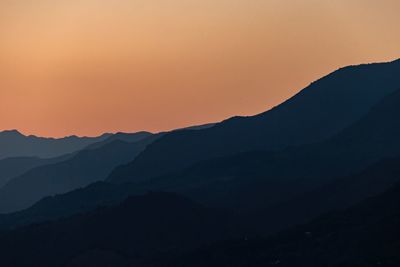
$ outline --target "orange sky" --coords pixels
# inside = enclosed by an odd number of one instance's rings
[[[97,135],[103,132],[148,130],[157,131],[222,120],[233,115],[252,115],[263,111],[287,98],[314,80],[344,65],[391,60],[400,57],[400,1],[394,0],[111,0],[1,0],[0,5],[0,130],[17,128],[25,133],[48,136],[83,135]]]

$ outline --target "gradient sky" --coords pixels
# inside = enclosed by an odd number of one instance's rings
[[[47,136],[84,135],[97,135],[103,132],[148,130],[157,131],[222,120],[233,115],[253,115],[276,105],[316,79],[342,66],[361,63],[393,60],[400,57],[400,1],[395,0],[16,0],[0,0],[0,129],[18,129],[24,133]]]

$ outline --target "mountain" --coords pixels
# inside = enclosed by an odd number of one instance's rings
[[[157,139],[160,135],[152,135],[139,141],[131,143],[119,140],[104,141],[103,145],[99,147],[90,147],[79,152],[71,158],[64,161],[48,165],[41,166],[30,170],[22,175],[14,178],[5,185],[0,191],[0,213],[6,213],[24,209],[30,206],[44,197],[67,192],[82,187],[86,186],[94,182],[104,180],[115,167],[133,160],[147,145]]]
[[[94,143],[102,141],[111,136],[111,134],[104,134],[98,137],[83,137],[71,136],[59,139],[38,137],[32,135],[26,136],[15,130],[7,131],[0,132],[0,145],[1,149],[0,154],[0,159],[15,157],[29,157],[52,158],[78,151]]]
[[[315,82],[284,103],[264,113],[251,117],[235,117],[222,122],[210,128],[196,131],[191,130],[171,132],[152,144],[138,157],[130,164],[116,169],[110,177],[109,181],[120,183],[131,181],[147,180],[162,175],[184,169],[200,161],[212,158],[221,157],[254,150],[279,150],[289,147],[318,142],[333,136],[363,117],[376,104],[386,96],[400,88],[400,59],[394,62],[345,67]]]
[[[144,131],[140,131],[142,132],[131,133],[127,133],[119,132],[112,135],[100,142],[95,143],[86,147],[86,149],[95,149],[117,140],[131,143],[140,141],[145,139],[148,138],[153,135],[152,133]]]
[[[261,230],[265,233],[273,233],[293,226],[298,224],[305,223],[329,211],[343,210],[355,205],[367,199],[378,195],[388,190],[400,182],[400,158],[395,158],[391,159],[386,159],[370,166],[361,172],[356,174],[336,179],[330,183],[307,193],[271,208],[255,213],[251,216],[253,221],[257,222],[254,227]],[[268,215],[273,213],[273,216]]]
[[[91,212],[56,221],[38,224],[6,232],[0,232],[0,248],[3,253],[0,262],[3,266],[140,266],[144,267],[217,266],[247,267],[266,266],[302,267],[325,266],[329,267],[340,266],[397,266],[400,262],[398,254],[400,235],[399,229],[400,217],[400,184],[395,184],[385,192],[364,201],[344,211],[331,212],[309,223],[292,228],[272,237],[255,239],[246,237],[248,232],[237,222],[238,218],[224,211],[207,208],[179,195],[167,193],[151,193],[141,196],[130,197],[120,204],[96,209]],[[389,167],[385,173],[390,174],[395,161],[387,161],[369,169],[374,180],[366,177],[366,180],[378,182],[378,174],[372,170]],[[122,188],[122,185],[110,185]]]
[[[238,267],[279,266],[286,267],[340,267],[393,266],[399,266],[400,262],[400,211],[400,185],[398,184],[386,192],[378,196],[369,199],[347,210],[327,214],[311,222],[291,229],[271,238],[245,241],[241,240],[227,242],[201,249],[185,256],[181,255],[167,264],[163,263],[158,266],[168,266],[181,267],[179,266],[206,267],[221,266]]]
[[[158,190],[176,192],[189,196],[197,201],[211,205],[235,210],[239,212],[247,212],[256,210],[260,207],[266,208],[275,206],[326,185],[339,178],[360,172],[370,165],[386,158],[396,157],[400,156],[400,119],[400,89],[385,98],[360,120],[328,140],[314,144],[299,146],[276,152],[260,151],[241,153],[235,156],[223,157],[203,161],[181,171],[162,176],[137,184],[149,190]]]
[[[119,205],[105,208],[100,208],[92,212],[52,222],[35,225],[0,234],[0,248],[2,255],[0,262],[2,266],[127,266],[147,266],[146,262],[156,262],[158,258],[168,256],[224,239],[237,237],[240,232],[232,222],[232,216],[226,212],[207,208],[179,195],[164,193],[149,193],[142,196],[131,197]]]
[[[104,182],[97,182],[86,186],[88,187],[81,188],[62,194],[45,197],[30,207],[21,211],[5,214],[0,214],[0,231],[14,229],[19,227],[48,221],[52,221],[78,214],[95,210],[98,206],[109,206],[119,204],[129,197],[134,191],[130,185],[116,185]]]
[[[185,129],[158,135],[143,132],[140,140],[120,134],[91,145],[63,161],[35,168],[11,180],[0,192],[0,205],[20,205],[5,207],[10,210],[25,209],[14,213],[0,215],[0,264],[7,266],[140,266],[144,267],[215,266],[328,266],[398,266],[400,262],[398,251],[400,247],[400,206],[400,82],[394,89],[396,78],[394,72],[400,61],[390,63],[357,66],[342,69],[320,80],[281,106],[259,116],[229,120],[216,125],[195,130]],[[308,114],[313,126],[307,121],[278,122],[278,118],[293,119],[298,109],[298,119],[310,108],[315,113],[318,101],[322,101],[321,114]],[[326,108],[320,94],[312,91],[315,85],[336,102],[336,111]],[[338,87],[337,95],[320,84],[333,84],[344,75],[351,85]],[[282,140],[275,136],[276,143],[268,145],[271,140],[257,141],[257,134],[273,137],[277,130],[282,131]],[[227,142],[221,134],[221,143],[230,145],[224,150],[217,143],[215,134],[227,133]],[[172,151],[165,141],[172,137],[176,138],[177,151]],[[166,166],[163,157],[171,152],[171,166]],[[298,132],[293,131],[301,122],[308,129]],[[275,125],[269,134],[264,128],[263,123]],[[156,157],[142,165],[149,153],[155,153]],[[313,127],[316,132],[312,138],[304,137]],[[253,141],[240,134],[250,130]],[[367,92],[368,97],[356,96],[356,92]],[[193,147],[202,147],[199,153],[189,151]],[[236,146],[228,139],[238,136]],[[345,104],[353,100],[354,110]],[[207,156],[203,147],[212,149]],[[322,117],[332,120],[332,124],[324,121]],[[291,136],[283,130],[290,128]],[[14,196],[27,196],[23,200]],[[233,132],[227,131],[229,123]],[[260,133],[252,134],[258,128]]]
[[[322,142],[292,148],[277,152],[258,151],[242,153],[234,156],[223,157],[200,162],[182,171],[138,183],[115,185],[103,184],[62,196],[42,200],[40,207],[36,205],[30,209],[1,219],[0,228],[45,219],[54,219],[63,215],[47,211],[63,210],[69,214],[90,210],[100,204],[118,203],[130,195],[150,191],[164,191],[180,193],[206,205],[233,210],[259,222],[259,229],[268,232],[275,232],[283,227],[306,221],[330,209],[343,208],[354,203],[384,190],[398,179],[398,158],[400,154],[400,142],[398,138],[400,131],[400,90],[384,99],[360,120],[333,137]],[[273,218],[258,215],[261,214],[274,214]],[[398,156],[390,160],[386,159]]]
[[[0,188],[4,186],[4,185],[15,177],[21,175],[31,169],[37,167],[66,160],[68,157],[72,157],[72,154],[68,154],[63,156],[48,159],[44,159],[36,157],[24,157],[8,158],[0,160]]]
[[[209,123],[201,125],[196,125],[187,127],[174,130],[174,131],[187,130],[202,130],[211,128],[215,126],[217,124],[213,123]]]
[[[400,157],[381,161],[356,174],[336,179],[331,183],[272,207],[264,208],[265,203],[261,202],[257,205],[256,211],[245,213],[246,220],[251,222],[251,227],[263,234],[269,234],[301,223],[305,223],[326,212],[348,208],[368,198],[384,192],[400,181]],[[31,207],[25,210],[9,214],[0,215],[0,230],[5,230],[36,223],[58,219],[94,210],[99,206],[108,206],[117,205],[132,195],[145,193],[148,190],[139,190],[137,184],[114,184],[99,182],[77,190],[56,196],[46,197]]]
[[[28,170],[35,167],[40,166],[42,163],[42,159],[35,157],[21,157],[19,158],[9,158],[1,160],[0,161],[0,188],[6,184],[9,180],[14,177],[22,174]]]
[[[15,157],[0,159],[0,188],[4,186],[8,182],[15,177],[19,176],[23,174],[29,170],[40,166],[52,164],[63,161],[74,155],[74,153],[64,155],[53,158],[25,157]],[[136,133],[118,133],[111,135],[105,139],[99,138],[100,141],[94,143],[84,148],[87,149],[91,149],[100,147],[106,144],[116,140],[120,140],[128,142],[136,142],[151,136],[152,134],[148,132],[138,132]],[[7,134],[21,135],[16,131],[12,131]],[[3,131],[0,135],[5,133]],[[104,135],[105,138],[107,135]]]

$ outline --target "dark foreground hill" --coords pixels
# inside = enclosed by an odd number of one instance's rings
[[[247,218],[240,218],[220,210],[209,209],[177,195],[166,193],[151,193],[143,196],[131,197],[121,204],[115,206],[100,208],[91,212],[56,221],[34,225],[7,232],[0,233],[0,248],[2,252],[0,263],[3,266],[107,266],[178,267],[182,266],[201,267],[223,266],[236,267],[280,266],[289,267],[329,267],[398,266],[400,259],[398,252],[400,248],[400,185],[395,185],[379,195],[368,199],[344,211],[331,212],[309,223],[295,227],[269,238],[247,239],[247,232],[240,226]],[[378,180],[372,168],[370,175],[375,177],[375,184]],[[346,189],[336,193],[346,193]],[[387,173],[392,173],[388,168]],[[372,179],[365,177],[367,181]]]
[[[0,214],[0,231],[18,228],[19,227],[37,223],[69,217],[81,213],[89,212],[94,210],[100,206],[109,206],[116,205],[127,199],[130,195],[137,194],[135,186],[131,184],[117,185],[104,182],[97,182],[85,187],[63,194],[46,197],[25,210],[7,214]]]
[[[329,211],[343,210],[355,205],[367,199],[383,193],[391,188],[396,184],[400,183],[400,158],[394,158],[381,161],[371,166],[359,173],[336,179],[332,182],[324,186],[309,192],[307,192],[300,196],[275,206],[248,216],[255,222],[254,227],[261,229],[266,233],[273,233],[279,230],[282,230],[297,224],[305,223]]]
[[[187,199],[174,194],[160,193],[150,193],[143,196],[131,197],[121,204],[110,208],[100,208],[92,212],[53,222],[34,225],[6,233],[0,234],[0,249],[2,253],[0,260],[0,266],[39,266],[43,267],[72,266],[147,266],[162,258],[171,256],[204,245],[240,235],[240,232],[233,223],[232,216],[225,212],[206,208]]]
[[[369,110],[386,96],[400,88],[400,60],[389,63],[375,64],[347,67],[339,70],[315,82],[295,96],[273,109],[253,117],[236,117],[217,124],[212,128],[196,131],[179,131],[168,134],[151,145],[137,158],[130,164],[116,169],[110,177],[110,181],[120,183],[124,182],[145,180],[186,168],[197,162],[212,158],[226,156],[253,150],[278,150],[283,148],[316,142],[324,140],[338,133],[365,115]]]
[[[344,211],[328,214],[312,222],[284,232],[272,238],[248,241],[227,242],[200,250],[185,256],[181,256],[168,264],[158,265],[179,267],[184,266],[198,267],[258,267],[264,266],[301,267],[347,267],[400,266],[400,184],[385,193],[367,200],[354,207]]]

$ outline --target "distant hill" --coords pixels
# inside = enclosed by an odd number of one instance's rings
[[[5,158],[16,157],[29,157],[52,158],[78,151],[91,144],[102,141],[111,136],[111,134],[104,134],[98,137],[83,137],[71,136],[57,139],[55,138],[44,138],[31,135],[27,137],[16,130],[12,130],[10,131],[6,131],[0,132],[0,160]]]
[[[27,208],[44,197],[67,192],[87,185],[93,182],[102,181],[107,177],[114,167],[128,163],[133,159],[150,144],[166,133],[153,134],[145,131],[133,133],[118,133],[111,135],[105,139],[87,146],[81,151],[62,157],[51,159],[28,158],[30,159],[16,158],[11,160],[5,159],[4,163],[11,164],[7,166],[0,161],[0,171],[4,171],[0,176],[3,182],[4,188],[0,190],[0,213],[8,213]],[[189,129],[194,130],[209,128],[214,124],[205,124],[207,125],[193,126],[179,130]]]
[[[324,140],[335,135],[367,114],[369,110],[386,96],[400,88],[400,59],[395,62],[345,67],[315,82],[284,103],[264,113],[251,117],[235,117],[218,124],[210,128],[196,131],[178,131],[169,133],[152,144],[138,157],[130,164],[117,169],[110,176],[109,181],[118,183],[145,180],[186,168],[197,162],[207,159],[231,155],[243,152],[257,150],[278,150],[293,146],[317,142]]]
[[[10,180],[4,187],[0,189],[0,213],[7,213],[27,208],[44,197],[67,192],[82,187],[89,185],[91,183],[104,180],[115,167],[133,160],[139,153],[145,149],[147,145],[157,139],[160,135],[152,135],[143,139],[132,139],[140,141],[130,143],[125,141],[118,140],[117,136],[112,138],[113,140],[105,140],[100,146],[97,144],[87,148],[77,153],[72,157],[63,161],[34,168],[23,174]],[[124,135],[125,140],[129,140],[128,136]]]
[[[187,130],[202,130],[211,128],[215,126],[217,124],[215,123],[207,123],[209,124],[197,125],[187,127],[174,130],[174,131]]]
[[[152,133],[144,131],[140,131],[142,132],[128,133],[119,132],[110,136],[104,140],[93,144],[86,147],[85,149],[95,149],[117,140],[126,142],[131,143],[140,141],[149,137],[153,135]]]
[[[2,187],[12,179],[20,175],[33,168],[65,160],[69,157],[73,157],[73,154],[69,154],[62,156],[48,159],[44,159],[36,157],[24,157],[8,158],[0,160],[0,188]]]

